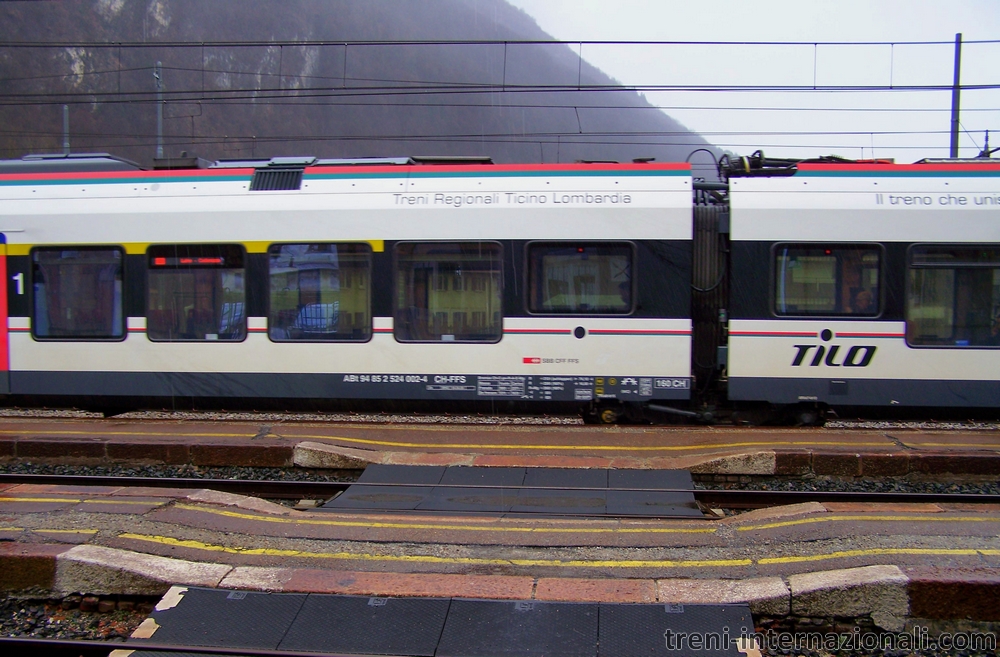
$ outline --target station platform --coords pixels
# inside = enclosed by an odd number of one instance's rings
[[[349,512],[341,510],[301,511],[264,500],[206,490],[99,488],[11,485],[0,491],[0,589],[13,593],[118,595],[161,594],[173,585],[279,592],[590,602],[745,603],[758,616],[855,617],[867,614],[882,628],[897,629],[913,618],[1000,622],[1000,505],[884,505],[813,503],[763,509],[727,517],[672,520],[613,518],[554,518]]]
[[[978,431],[805,429],[717,427],[416,425],[370,424],[219,422],[95,419],[41,419],[0,417],[0,459],[27,459],[36,461],[97,462],[130,461],[207,466],[240,466],[363,469],[367,464],[520,467],[565,467],[631,469],[685,469],[697,475],[768,475],[871,476],[1000,476],[1000,431]]]

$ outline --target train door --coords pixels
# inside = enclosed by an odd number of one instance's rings
[[[694,214],[692,299],[691,313],[693,326],[692,368],[704,401],[715,402],[713,392],[726,366],[726,338],[728,286],[728,259],[729,205],[718,189],[725,190],[725,184],[696,183]]]
[[[12,283],[17,288],[16,293],[23,293],[25,282],[22,274],[18,278],[0,286],[0,394],[10,394],[9,361],[8,320],[8,285]],[[7,281],[7,250],[5,236],[0,232],[0,276],[3,280]]]

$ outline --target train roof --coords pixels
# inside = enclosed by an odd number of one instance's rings
[[[493,165],[492,157],[484,156],[418,156],[347,158],[287,157],[224,159],[212,162],[183,153],[179,156],[154,159],[152,170],[209,169],[238,169],[328,167],[345,166],[469,165]],[[149,169],[129,160],[106,153],[59,153],[55,154],[30,154],[18,159],[0,160],[0,174],[7,173],[121,171],[144,171]]]
[[[27,155],[19,159],[0,160],[0,174],[13,173],[104,172],[109,171],[140,171],[144,168],[132,161],[105,153],[71,153],[69,154],[35,154]]]
[[[817,175],[893,175],[950,173],[964,176],[969,172],[993,170],[1000,168],[1000,161],[988,157],[966,158],[924,158],[912,164],[898,164],[892,158],[857,160],[835,156],[801,159],[767,157],[759,150],[748,156],[722,156],[718,165],[720,176],[724,179],[732,178],[793,176],[798,174]]]

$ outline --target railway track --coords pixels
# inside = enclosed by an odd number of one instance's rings
[[[696,500],[704,506],[734,509],[751,509],[809,502],[899,503],[953,504],[957,503],[1000,504],[1000,495],[963,493],[886,492],[846,491],[773,491],[730,489],[680,489],[555,487],[531,486],[531,490],[620,491],[679,493],[693,493]],[[105,486],[210,489],[230,493],[277,499],[320,499],[331,498],[347,489],[351,482],[320,482],[230,479],[100,476],[86,475],[0,474],[0,484],[29,484],[71,486]],[[388,484],[366,483],[366,486],[415,488],[440,486],[438,484]],[[511,490],[518,487],[481,485],[466,485],[462,488]]]
[[[317,652],[274,650],[251,648],[209,647],[204,646],[145,643],[140,644],[86,640],[46,639],[27,637],[0,637],[0,651],[9,657],[79,657],[107,657],[109,652],[116,649],[127,651],[139,651],[165,655],[194,655],[248,657],[317,657]],[[322,653],[326,657],[358,657],[355,655],[337,655],[333,653]]]

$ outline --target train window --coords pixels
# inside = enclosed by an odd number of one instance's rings
[[[530,243],[527,248],[528,296],[528,309],[530,313],[549,314],[630,314],[633,309],[633,246],[626,243]]]
[[[774,308],[775,314],[781,316],[841,316],[874,317],[880,313],[880,275],[881,247],[852,245],[834,246],[808,245],[777,245],[775,249]]]
[[[1000,346],[1000,246],[914,246],[910,252],[906,317],[907,343],[917,346],[938,346],[969,347]]]
[[[32,251],[32,267],[33,297],[32,329],[33,337],[41,339],[123,339],[125,334],[122,295],[123,252],[120,248],[98,247],[81,248],[37,248]]]
[[[270,288],[269,334],[274,341],[298,340],[315,341],[365,341],[371,338],[370,284],[371,248],[366,244],[338,243],[273,245],[268,249]]]
[[[165,245],[151,247],[147,250],[148,270],[147,335],[153,341],[242,341],[246,335],[244,251],[240,245]]]
[[[394,334],[398,341],[498,342],[502,334],[502,246],[493,242],[465,242],[461,243],[398,243],[395,248],[395,303]]]

